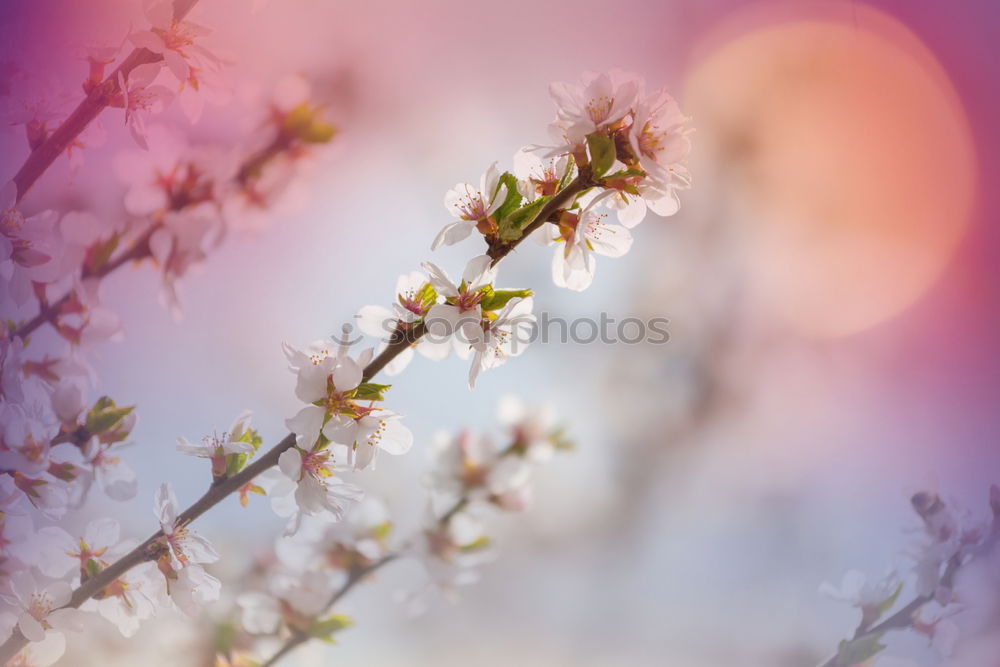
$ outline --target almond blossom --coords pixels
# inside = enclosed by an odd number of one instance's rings
[[[427,313],[427,320],[428,335],[438,341],[454,336],[460,336],[467,327],[474,337],[478,337],[474,329],[478,326],[482,316],[481,304],[487,294],[486,288],[491,287],[496,278],[497,268],[492,266],[492,259],[487,255],[481,255],[470,260],[464,270],[460,283],[456,285],[445,271],[434,264],[426,261],[422,266],[429,274],[429,279],[437,294],[445,298],[446,303],[434,305]],[[469,337],[465,336],[462,342],[469,342]]]
[[[159,575],[153,564],[144,564],[129,571],[104,588],[102,592],[83,606],[85,610],[94,610],[118,629],[124,637],[132,637],[138,630],[141,623],[154,615],[159,606],[156,586]],[[109,560],[113,560],[118,554],[109,551]]]
[[[633,122],[627,133],[631,148],[647,178],[637,187],[646,205],[658,215],[669,216],[677,212],[680,203],[675,191],[690,188],[690,176],[684,162],[691,150],[689,130],[684,127],[688,120],[681,112],[677,103],[666,91],[659,91],[637,105]]]
[[[350,484],[343,482],[334,474],[342,469],[335,464],[332,451],[328,448],[316,449],[304,451],[295,446],[283,452],[279,458],[278,469],[290,480],[295,483],[294,498],[301,513],[313,515],[326,511],[338,519],[342,518],[347,507],[361,498],[362,494],[361,490]]]
[[[157,113],[163,110],[174,97],[174,93],[164,86],[153,83],[161,71],[161,63],[148,63],[136,67],[129,72],[127,80],[122,71],[118,71],[118,95],[111,105],[125,109],[125,122],[135,142],[141,147],[148,150],[145,117],[146,113]]]
[[[479,436],[463,431],[453,438],[446,436],[437,439],[433,453],[435,466],[427,480],[432,489],[458,497],[487,501],[503,507],[523,507],[527,502],[528,485],[531,469],[527,462],[519,456],[510,456],[511,451],[497,448],[492,439],[486,436]]]
[[[228,456],[238,454],[252,454],[255,450],[253,443],[250,439],[251,435],[249,427],[251,412],[246,410],[238,416],[228,430],[220,434],[216,433],[211,436],[206,436],[201,443],[193,443],[182,437],[178,439],[177,449],[182,453],[201,458],[211,459],[213,476],[217,478],[226,474]]]
[[[43,276],[42,272],[58,252],[60,247],[57,227],[58,215],[52,211],[44,211],[26,219],[16,207],[17,189],[13,181],[8,181],[0,186],[0,281],[5,284],[4,291],[16,305],[21,306],[27,303],[32,295],[32,282]]]
[[[120,530],[118,522],[110,518],[100,518],[90,522],[84,531],[82,537],[76,538],[58,526],[49,526],[41,528],[33,538],[27,542],[35,555],[35,565],[44,575],[60,579],[73,572],[86,572],[90,561],[100,562],[105,559],[109,552],[114,553],[119,544]]]
[[[530,342],[536,319],[532,312],[533,297],[511,299],[498,313],[490,313],[480,321],[478,330],[470,334],[470,340],[474,353],[469,375],[469,388],[474,390],[479,372],[500,366],[510,357],[522,354]]]
[[[549,156],[580,151],[587,135],[618,123],[632,112],[642,89],[642,80],[635,75],[616,70],[605,73],[585,72],[579,84],[558,82],[550,85],[549,91],[557,107],[557,120],[551,126],[552,134],[560,140],[560,144],[550,151]]]
[[[291,431],[296,434],[299,448],[304,452],[311,452],[321,434],[330,441],[348,448],[349,462],[359,469],[372,465],[379,449],[394,455],[405,454],[412,445],[412,433],[399,421],[400,416],[374,404],[374,400],[368,400],[362,386],[363,366],[345,354],[317,357],[306,365],[300,361],[306,354],[286,347],[293,364],[298,364],[296,394],[300,400],[309,404],[285,422]]]
[[[136,31],[129,35],[129,39],[135,46],[145,48],[152,52],[161,56],[168,69],[179,81],[184,82],[189,79],[192,67],[190,62],[193,58],[198,63],[219,64],[218,58],[199,45],[195,44],[195,40],[210,34],[210,29],[185,20],[174,20],[174,3],[169,1],[146,3],[145,13],[152,26],[150,30]]]
[[[444,202],[447,209],[459,220],[445,226],[434,239],[431,249],[435,250],[442,245],[453,245],[467,238],[474,229],[478,228],[484,233],[494,230],[497,222],[491,219],[492,214],[502,205],[507,196],[507,186],[500,183],[500,173],[495,162],[482,175],[478,189],[473,185],[460,183],[446,193]]]
[[[70,602],[72,588],[68,582],[57,580],[46,583],[37,580],[29,570],[22,570],[10,574],[7,580],[7,589],[0,591],[0,597],[13,606],[17,621],[17,627],[28,641],[39,642],[45,639],[47,632],[78,631],[82,629],[83,612],[76,609],[64,607]],[[4,642],[8,638],[8,634],[0,637]]]
[[[540,197],[554,195],[573,170],[573,163],[568,155],[557,156],[543,160],[536,155],[529,146],[515,153],[513,160],[513,174],[518,180],[518,189],[523,198],[527,201],[532,201]]]
[[[220,588],[219,581],[207,573],[200,565],[217,561],[219,556],[208,541],[178,522],[178,505],[172,489],[167,482],[159,487],[155,499],[154,512],[159,522],[163,536],[158,542],[160,549],[156,564],[164,576],[170,598],[186,613],[194,617],[205,603],[218,599]]]
[[[312,618],[320,614],[326,607],[335,589],[335,580],[327,571],[309,571],[301,574],[281,573],[269,579],[269,593],[251,592],[241,594],[236,600],[241,610],[243,627],[252,634],[271,634],[277,631],[282,622],[292,629],[306,630]]]
[[[558,247],[553,257],[552,275],[555,285],[582,292],[592,283],[596,268],[595,254],[611,257],[620,257],[627,253],[633,242],[631,234],[625,226],[605,223],[606,214],[596,213],[594,208],[599,199],[595,199],[579,214],[566,211],[560,216],[558,225],[549,230],[553,242],[565,244]]]
[[[423,319],[437,302],[438,295],[424,273],[416,271],[399,276],[396,286],[396,300],[392,305],[392,310],[376,305],[365,306],[359,310],[356,316],[359,329],[367,335],[381,339],[383,342],[377,352],[383,351],[400,324],[412,324]],[[425,336],[416,343],[399,354],[385,367],[385,372],[390,376],[398,374],[403,371],[413,358],[414,348],[430,360],[440,360],[446,357],[450,351],[450,344],[437,342]]]

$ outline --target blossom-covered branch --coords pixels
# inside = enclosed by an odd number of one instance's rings
[[[138,67],[161,62],[173,55],[166,53],[168,49],[179,56],[184,45],[182,40],[178,40],[185,28],[184,19],[199,0],[174,0],[170,16],[165,16],[160,20],[166,30],[163,35],[172,39],[162,41],[165,47],[155,51],[140,45],[132,50],[116,68],[102,80],[104,67],[112,62],[98,56],[91,56],[91,75],[85,83],[86,97],[66,119],[50,133],[46,131],[35,135],[31,152],[25,162],[15,175],[13,181],[17,187],[17,203],[23,198],[34,184],[55,160],[72,145],[92,121],[107,107],[118,104],[128,107],[127,93],[123,102],[118,101],[128,90],[124,84]],[[163,3],[161,12],[166,12],[169,4]]]
[[[250,633],[270,635],[282,629],[288,633],[285,641],[261,666],[268,667],[312,639],[329,640],[333,634],[352,624],[350,618],[332,613],[338,602],[370,575],[391,562],[414,557],[424,564],[434,583],[448,591],[474,580],[476,567],[490,557],[490,542],[477,515],[491,508],[506,512],[521,512],[531,503],[531,474],[535,465],[548,462],[556,451],[573,447],[547,407],[529,409],[512,395],[502,399],[499,412],[511,440],[505,448],[496,448],[491,438],[464,431],[453,437],[442,435],[434,442],[435,467],[426,480],[431,493],[450,503],[439,515],[430,514],[426,527],[393,550],[386,546],[392,525],[382,505],[371,499],[351,513],[344,523],[333,526],[317,526],[281,549],[275,569],[264,574],[269,582],[280,581],[269,593],[244,593],[239,599],[245,629]],[[339,573],[345,577],[322,604],[314,593],[324,590],[323,577]],[[234,664],[235,651],[219,659],[219,664]]]
[[[220,583],[201,567],[220,558],[208,542],[188,529],[191,522],[230,494],[267,493],[277,514],[289,518],[286,535],[295,535],[313,519],[342,520],[361,495],[361,490],[341,480],[337,473],[374,467],[378,454],[404,455],[414,439],[397,414],[382,406],[391,385],[371,382],[378,372],[400,373],[416,351],[434,360],[453,354],[472,360],[467,383],[474,389],[479,374],[521,354],[529,342],[525,333],[534,323],[532,290],[495,287],[499,263],[529,235],[556,247],[551,266],[555,284],[579,291],[590,285],[595,273],[595,254],[619,258],[633,242],[629,230],[642,220],[647,208],[666,215],[677,210],[676,191],[689,186],[684,160],[689,149],[685,121],[672,97],[661,91],[647,95],[640,78],[616,72],[585,75],[582,85],[555,84],[551,91],[559,109],[552,127],[555,145],[526,147],[516,154],[512,173],[489,167],[477,187],[461,183],[446,194],[445,205],[458,220],[444,227],[431,246],[457,243],[478,230],[486,243],[486,253],[470,259],[458,281],[430,261],[398,279],[392,309],[368,305],[358,313],[360,329],[379,339],[378,347],[352,356],[348,347],[320,341],[302,349],[287,345],[285,351],[303,407],[286,422],[292,433],[248,466],[261,441],[242,416],[227,433],[207,438],[202,446],[181,440],[178,450],[211,461],[212,486],[197,503],[181,513],[168,483],[161,486],[154,503],[160,529],[144,542],[116,558],[96,557],[88,547],[79,553],[80,586],[23,615],[0,654],[9,656],[62,622],[58,620],[88,600],[121,599],[131,611],[139,606],[127,591],[136,586],[123,580],[144,563],[155,563],[172,603],[191,614],[218,595]],[[452,572],[454,561],[485,546],[482,534],[469,536],[476,523],[466,509],[472,499],[460,498],[422,538],[423,549],[449,565],[437,583],[446,588],[467,580],[467,571]],[[488,491],[488,501],[501,506],[520,507],[524,500],[519,488],[497,489],[497,478],[469,465],[462,454],[458,480],[461,490]],[[151,255],[180,273],[187,262],[174,263],[187,237],[182,233],[164,237],[157,229],[147,240]],[[496,467],[513,475],[507,482],[523,478],[509,453],[522,453],[527,431],[521,431],[511,447],[495,455]],[[313,132],[308,107],[295,107],[287,116],[293,127]],[[616,210],[620,224],[606,224],[602,208]],[[237,170],[236,182],[242,185],[252,170]],[[267,157],[269,147],[255,155]]]
[[[868,582],[862,572],[847,572],[839,588],[825,583],[820,590],[831,597],[850,603],[861,611],[861,620],[853,635],[840,643],[837,654],[823,663],[821,667],[849,667],[868,662],[888,648],[881,642],[889,632],[910,630],[924,636],[943,654],[949,655],[957,639],[958,628],[948,619],[959,610],[960,601],[955,592],[956,579],[961,571],[978,556],[987,552],[1000,540],[1000,487],[994,486],[990,489],[991,522],[984,524],[968,521],[935,493],[919,492],[912,497],[911,504],[922,520],[926,541],[920,545],[914,569],[916,594],[908,603],[898,606],[906,585],[894,571],[878,582]]]

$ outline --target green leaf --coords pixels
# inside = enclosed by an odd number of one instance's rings
[[[892,595],[890,596],[879,605],[878,610],[878,616],[879,618],[887,612],[894,606],[900,595],[903,589],[903,584],[899,583]]]
[[[498,185],[498,191],[501,186],[506,185],[507,190],[505,199],[493,214],[493,217],[497,220],[501,220],[520,207],[523,199],[518,189],[518,181],[510,172],[504,172],[500,177]]]
[[[531,289],[518,289],[514,290],[495,290],[479,303],[484,311],[493,311],[501,309],[512,299],[517,298],[525,298],[532,295]]]
[[[227,458],[226,476],[230,478],[242,470],[249,458],[247,453],[230,454]]]
[[[600,132],[596,132],[586,136],[592,167],[592,173],[594,178],[600,178],[609,170],[614,163],[616,158],[616,151],[614,141],[611,137],[606,134]]]
[[[88,413],[86,418],[85,427],[88,433],[92,435],[98,435],[112,430],[120,424],[122,420],[134,410],[134,406],[118,408],[113,400],[106,396],[101,396]]]
[[[438,295],[435,289],[431,283],[428,282],[423,285],[419,294],[419,299],[422,305],[427,308],[437,303]]]
[[[844,665],[856,665],[864,662],[875,656],[887,647],[879,642],[883,636],[880,632],[879,634],[864,637],[854,640],[842,640],[838,648],[838,663]]]
[[[94,577],[101,572],[102,568],[99,562],[92,558],[87,560],[84,568],[88,579]]]
[[[380,384],[374,383],[366,382],[359,385],[356,390],[354,398],[358,400],[363,400],[380,401],[384,400],[384,392],[389,389],[391,385]]]
[[[615,172],[604,177],[605,180],[623,179],[628,178],[643,177],[647,174],[642,169],[631,167]]]
[[[571,155],[567,156],[569,163],[567,168],[560,181],[557,190],[561,190],[567,186],[572,181],[574,174],[575,158]]]
[[[511,213],[499,221],[500,236],[502,240],[511,241],[521,237],[523,228],[536,218],[539,212],[552,197],[544,196],[537,199]]]
[[[329,643],[334,643],[332,637],[333,634],[353,625],[353,621],[347,615],[333,615],[326,618],[314,620],[310,627],[308,633],[311,637],[323,640]]]

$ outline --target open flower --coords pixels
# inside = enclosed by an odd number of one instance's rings
[[[208,63],[218,65],[218,58],[202,47],[195,44],[195,40],[212,33],[210,29],[188,21],[179,21],[174,19],[173,9],[174,3],[169,1],[147,3],[145,10],[146,15],[151,24],[151,29],[134,32],[128,36],[130,41],[138,47],[145,48],[152,52],[161,56],[168,69],[180,82],[186,82],[190,77],[192,67],[190,63],[194,58],[197,64]]]
[[[82,612],[76,609],[64,607],[70,602],[72,588],[69,583],[59,580],[44,584],[36,580],[28,569],[11,573],[8,579],[9,590],[0,591],[0,596],[13,607],[17,618],[17,627],[28,641],[39,642],[46,638],[47,631],[78,631],[82,629]]]
[[[229,429],[220,435],[216,433],[211,436],[206,436],[200,444],[192,443],[184,438],[178,438],[178,451],[192,456],[211,459],[213,476],[217,478],[225,475],[227,467],[227,457],[236,454],[252,454],[255,450],[253,444],[246,439],[251,415],[250,411],[245,411],[238,416]]]
[[[478,189],[473,185],[460,183],[446,193],[444,202],[447,209],[459,220],[445,226],[433,241],[431,249],[435,250],[442,245],[452,245],[461,241],[470,235],[474,228],[479,228],[481,232],[487,233],[495,229],[497,223],[491,220],[491,216],[503,203],[507,196],[507,188],[505,184],[500,184],[500,174],[494,162],[482,176]]]
[[[395,455],[407,452],[412,445],[412,434],[399,420],[399,415],[375,406],[375,399],[367,399],[361,388],[363,373],[362,365],[345,354],[333,356],[316,356],[308,363],[302,364],[303,353],[288,347],[290,359],[296,359],[298,379],[296,393],[299,399],[309,404],[286,422],[291,431],[296,434],[298,447],[304,452],[312,452],[321,434],[330,441],[348,447],[350,461],[359,469],[372,464],[379,449]]]
[[[371,305],[361,308],[356,316],[359,328],[367,335],[379,338],[383,341],[377,352],[384,350],[393,334],[401,324],[406,325],[422,320],[437,301],[438,295],[424,273],[416,271],[399,276],[396,287],[396,301],[392,305],[392,310],[381,306]],[[433,360],[440,360],[446,357],[451,349],[448,343],[438,343],[425,336],[416,343],[399,353],[385,368],[386,373],[391,376],[402,372],[412,360],[415,348],[424,356]]]
[[[172,571],[177,571],[192,564],[210,563],[218,560],[219,556],[207,540],[178,522],[178,504],[170,483],[164,483],[159,488],[156,495],[154,510],[164,536],[160,543],[166,547],[166,564]]]
[[[554,155],[576,152],[582,148],[586,135],[616,125],[632,112],[642,88],[642,80],[635,75],[616,70],[605,73],[586,72],[581,78],[581,84],[574,84],[559,82],[551,84],[549,88],[550,94],[557,106],[557,120],[551,125],[551,132],[557,139],[558,145],[547,154]]]
[[[559,223],[550,231],[553,242],[565,244],[556,248],[552,265],[553,282],[558,286],[581,292],[591,285],[596,269],[595,254],[611,257],[620,257],[627,253],[633,242],[631,234],[624,226],[605,223],[606,215],[595,211],[596,198],[579,214],[566,211],[560,216]]]
[[[532,312],[533,297],[511,299],[498,313],[489,313],[481,320],[479,330],[472,334],[470,340],[474,353],[469,376],[469,387],[474,390],[478,375],[481,371],[501,366],[509,357],[521,355],[530,342],[536,319]]]
[[[517,456],[512,456],[510,451],[499,449],[489,437],[463,432],[454,437],[442,437],[436,441],[434,452],[435,466],[428,478],[428,483],[434,491],[446,493],[453,496],[484,500],[505,508],[525,504],[527,487],[530,477],[530,467],[525,460]]]
[[[270,579],[270,593],[250,592],[242,594],[237,598],[237,604],[241,609],[244,628],[251,634],[271,634],[278,630],[282,621],[291,628],[299,630],[307,629],[311,619],[321,614],[327,606],[334,591],[335,579],[326,571],[310,571],[299,575],[282,573]]]
[[[334,515],[338,520],[342,518],[347,507],[361,499],[362,491],[355,486],[343,482],[334,475],[339,470],[334,461],[332,451],[328,448],[304,451],[295,446],[280,454],[278,466],[281,472],[295,484],[294,497],[300,511],[305,514],[314,515],[326,511]]]
[[[126,637],[132,637],[138,630],[141,622],[151,617],[157,609],[156,582],[157,572],[153,564],[143,564],[127,572],[107,586],[93,599],[85,603],[85,609],[94,609],[104,618],[113,624]]]
[[[129,72],[127,81],[123,73],[118,72],[118,95],[111,101],[111,106],[123,108],[125,113],[125,122],[133,138],[140,147],[147,149],[145,114],[161,112],[173,98],[174,94],[166,86],[152,84],[161,70],[160,63],[148,63],[136,67]]]
[[[573,165],[568,155],[562,155],[543,160],[528,146],[520,150],[514,155],[512,172],[517,179],[519,192],[527,202],[543,196],[550,196],[555,195]]]
[[[667,216],[674,214],[680,208],[676,190],[690,188],[690,176],[684,163],[692,147],[685,126],[688,120],[681,112],[675,100],[665,91],[659,91],[641,102],[636,108],[634,121],[627,134],[631,148],[647,177],[636,186],[646,205],[657,214]]]
[[[434,305],[429,311],[426,318],[428,333],[432,340],[439,342],[455,336],[467,346],[470,341],[469,334],[478,338],[476,331],[482,316],[481,304],[486,295],[486,288],[492,285],[496,277],[497,269],[492,266],[492,259],[487,255],[481,255],[470,260],[463,273],[461,282],[456,285],[444,270],[429,262],[425,262],[423,266],[428,272],[430,281],[439,296],[445,297],[446,303]]]

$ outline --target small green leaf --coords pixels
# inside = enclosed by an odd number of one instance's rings
[[[353,621],[346,615],[333,615],[322,619],[315,620],[310,626],[308,633],[311,637],[325,641],[329,643],[334,643],[332,638],[333,634],[353,625]]]
[[[391,385],[380,384],[374,383],[366,382],[359,385],[356,390],[354,398],[358,400],[363,400],[380,401],[384,400],[384,392],[389,389]]]
[[[502,186],[506,185],[506,195],[504,201],[496,210],[492,216],[497,220],[501,220],[520,207],[523,199],[518,189],[518,181],[510,172],[504,172],[499,179],[498,190]]]
[[[571,155],[567,155],[569,163],[568,162],[567,168],[560,181],[557,190],[561,190],[567,186],[572,181],[574,174],[575,158]]]
[[[593,177],[598,178],[602,177],[614,164],[616,157],[616,151],[614,141],[611,137],[604,133],[600,132],[596,132],[586,136],[591,160]]]
[[[502,309],[511,299],[518,298],[525,298],[532,295],[531,289],[517,289],[513,290],[500,290],[494,291],[479,303],[484,311],[494,311]]]
[[[87,415],[85,425],[86,431],[92,435],[98,435],[112,430],[120,424],[122,420],[134,410],[134,406],[118,408],[113,400],[104,395],[96,402]]]
[[[610,180],[631,178],[638,177],[643,177],[647,174],[642,169],[631,167],[609,174],[604,177],[605,180]]]
[[[247,453],[239,453],[235,454],[230,454],[227,458],[226,476],[231,477],[241,471],[250,457]]]
[[[94,577],[101,572],[102,568],[99,562],[92,558],[88,559],[85,565],[85,571],[88,579]]]
[[[883,636],[880,632],[879,634],[864,637],[854,640],[842,640],[838,648],[838,664],[850,666],[863,663],[876,655],[887,647],[879,642]]]
[[[890,596],[879,605],[878,610],[878,616],[879,618],[887,612],[894,606],[900,595],[903,589],[903,584],[899,583],[892,595]]]
[[[535,218],[551,197],[545,196],[537,199],[511,213],[499,222],[500,234],[501,240],[510,241],[520,238],[523,228],[535,219]]]

